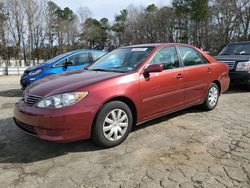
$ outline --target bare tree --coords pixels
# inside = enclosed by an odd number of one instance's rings
[[[19,61],[19,66],[23,65],[21,63],[22,58],[21,51],[22,40],[24,40],[25,25],[24,24],[25,16],[25,12],[21,3],[19,0],[6,0],[5,2],[7,11],[8,13],[8,17],[7,21],[8,29],[9,30],[13,40],[17,49],[17,54]]]
[[[82,6],[77,9],[77,13],[79,17],[80,23],[83,24],[84,24],[84,23],[86,19],[91,17],[93,13],[92,12],[88,7],[84,6],[84,7]]]
[[[239,0],[235,3],[237,3],[239,18],[242,26],[243,32],[243,34],[242,39],[245,40],[250,40],[250,34],[249,36],[250,30],[250,1],[248,0]]]
[[[9,66],[8,50],[8,46],[7,29],[6,25],[7,17],[7,13],[5,9],[4,5],[1,1],[0,4],[0,47],[1,51],[0,53],[5,63],[6,68],[7,67]],[[1,56],[0,58],[1,60]]]

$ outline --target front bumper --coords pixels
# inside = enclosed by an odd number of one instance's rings
[[[22,90],[23,90],[29,85],[31,84],[26,80],[21,78],[20,83],[21,87],[22,85]]]
[[[246,85],[250,86],[250,73],[248,72],[242,72],[244,71],[240,72],[233,71],[229,73],[231,81],[231,83],[229,84],[234,85]]]
[[[33,75],[33,77],[26,74],[27,75],[23,75],[20,80],[20,85],[22,86],[22,90],[26,89],[26,87],[27,87],[34,82],[39,79],[41,78],[34,77]]]
[[[91,137],[91,128],[95,113],[91,112],[92,108],[83,108],[79,106],[76,107],[72,106],[67,108],[57,109],[46,109],[29,106],[27,106],[21,99],[15,106],[14,113],[14,120],[17,126],[21,129],[27,133],[38,137],[45,140],[61,142],[68,142],[80,140],[87,139]]]

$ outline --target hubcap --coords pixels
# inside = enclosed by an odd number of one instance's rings
[[[114,109],[105,117],[103,125],[103,131],[105,138],[109,140],[110,141],[116,141],[123,137],[128,127],[128,117],[126,113],[123,110],[119,109]]]
[[[216,105],[218,98],[218,91],[216,87],[211,87],[209,93],[208,97],[208,101],[211,107],[214,107]]]

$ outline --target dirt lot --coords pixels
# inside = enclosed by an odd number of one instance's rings
[[[43,141],[24,134],[15,126],[12,119],[14,103],[20,98],[19,84],[19,77],[0,77],[0,187],[61,187],[135,187],[168,187],[172,188],[179,187],[183,188],[196,187],[239,187],[250,188],[250,93],[234,89],[222,95],[216,110],[209,112],[204,112],[197,108],[192,108],[151,121],[142,125],[131,133],[126,142],[116,148],[104,149],[96,146],[90,141],[83,141],[67,144],[60,144]]]

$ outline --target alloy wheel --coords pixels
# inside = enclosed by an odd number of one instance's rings
[[[208,97],[208,101],[210,106],[213,107],[217,104],[218,96],[218,91],[216,87],[211,87],[209,91]]]
[[[110,141],[116,141],[122,138],[125,134],[127,130],[128,126],[128,116],[125,111],[124,111],[121,109],[113,109],[105,118],[103,124],[103,133],[106,139],[107,139]]]

